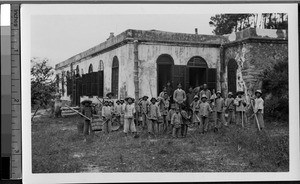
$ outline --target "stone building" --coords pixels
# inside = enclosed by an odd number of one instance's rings
[[[174,88],[179,82],[183,84],[183,88],[186,89],[190,86],[195,87],[207,83],[209,88],[219,90],[225,95],[231,90],[234,94],[237,90],[252,91],[261,87],[261,72],[267,67],[271,67],[275,63],[282,60],[287,61],[288,57],[288,38],[286,30],[272,30],[249,28],[242,31],[222,36],[194,34],[177,33],[154,30],[147,31],[141,30],[127,30],[116,36],[111,33],[110,37],[104,42],[88,50],[78,54],[56,65],[55,68],[59,80],[58,85],[63,100],[72,101],[72,105],[77,105],[84,99],[88,98],[97,103],[97,98],[102,98],[107,93],[111,91],[115,93],[115,98],[123,98],[129,95],[136,98],[146,95],[156,97],[168,80],[172,83]]]

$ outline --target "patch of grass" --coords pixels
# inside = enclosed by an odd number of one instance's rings
[[[56,119],[48,118],[42,118],[32,123],[32,162],[33,173],[61,173],[84,172],[96,171],[101,172],[240,172],[245,171],[250,172],[261,171],[288,171],[289,164],[288,127],[279,126],[281,127],[272,126],[273,128],[268,130],[264,133],[259,133],[254,129],[243,129],[234,125],[221,129],[217,134],[211,131],[204,135],[200,134],[197,130],[189,130],[186,138],[173,139],[170,135],[161,135],[156,138],[148,139],[147,132],[141,133],[139,138],[133,138],[131,134],[126,137],[122,131],[113,132],[107,135],[97,131],[90,142],[83,142],[84,136],[77,133],[77,122],[84,120],[77,117]]]

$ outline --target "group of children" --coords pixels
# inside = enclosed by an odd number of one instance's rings
[[[147,130],[150,138],[159,134],[171,134],[175,138],[181,136],[182,137],[186,137],[188,128],[191,125],[197,125],[200,133],[203,134],[208,131],[210,117],[214,117],[214,131],[218,131],[224,124],[226,126],[231,123],[241,124],[243,127],[247,122],[246,109],[250,106],[242,91],[237,91],[237,96],[235,99],[230,91],[228,97],[224,100],[221,95],[220,90],[213,94],[205,87],[204,89],[193,94],[185,94],[185,90],[181,89],[181,84],[178,84],[178,89],[175,90],[172,96],[168,95],[166,88],[160,93],[158,98],[152,97],[149,102],[149,96],[144,96],[136,101],[134,98],[128,97],[123,100],[117,100],[115,105],[112,99],[112,93],[107,94],[108,99],[103,101],[103,106],[100,112],[104,123],[103,129],[108,134],[111,130],[112,117],[117,118],[123,128],[125,135],[131,132],[136,137],[138,137],[136,127],[138,123],[143,131]],[[262,93],[259,89],[255,93],[256,98],[250,100],[254,112],[257,117],[260,128],[264,128],[263,115],[263,104],[264,102],[261,97]],[[93,113],[98,113],[91,110],[86,110],[90,107],[90,103],[86,103],[82,113],[91,118]],[[90,121],[86,120],[84,131],[85,135],[87,135],[90,128]],[[225,115],[227,115],[227,122],[225,116]]]

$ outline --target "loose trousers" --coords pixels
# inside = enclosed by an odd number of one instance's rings
[[[216,113],[215,126],[217,128],[221,128],[222,124],[225,124],[226,123],[225,118],[223,112],[218,112]]]
[[[200,133],[207,132],[208,130],[208,128],[209,118],[204,116],[201,116],[200,119],[200,126],[199,124]]]
[[[129,131],[134,132],[136,132],[136,128],[135,126],[134,119],[132,118],[125,118],[124,121],[124,133],[128,133]]]
[[[243,117],[243,122],[244,126],[246,126],[248,121],[247,122],[247,117],[245,111],[237,111],[236,114],[237,118],[236,116],[236,124],[238,125],[242,125],[242,115]]]
[[[175,128],[174,126],[172,136],[175,138],[177,138],[179,133],[181,129],[181,127]]]
[[[188,128],[188,125],[186,124],[182,124],[181,127],[181,135],[184,137],[186,137]]]
[[[111,128],[112,124],[110,117],[109,119],[103,119],[104,122],[103,127],[104,132],[107,133],[111,132]]]
[[[84,123],[83,132],[85,136],[86,136],[93,133],[93,131],[91,127],[91,122],[89,120],[85,120]]]
[[[235,113],[233,109],[232,111],[230,110],[229,109],[228,116],[227,120],[228,124],[235,123]]]
[[[148,122],[148,133],[155,134],[159,133],[158,132],[158,121],[157,120],[149,119]]]
[[[257,117],[260,127],[261,128],[265,128],[263,116],[263,113],[259,112],[257,112]],[[256,121],[256,120],[255,119],[255,121]]]

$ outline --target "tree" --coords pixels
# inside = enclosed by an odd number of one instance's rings
[[[252,14],[218,14],[216,15],[211,17],[210,20],[211,20],[209,23],[210,25],[215,27],[215,29],[213,31],[214,34],[219,35],[229,34],[233,32],[241,31],[243,29],[250,27],[251,23],[249,18],[254,15]]]
[[[57,81],[57,80],[54,76],[54,71],[52,67],[48,65],[48,59],[46,58],[42,59],[36,58],[32,58],[31,61],[31,102],[32,106],[44,107],[45,108],[49,105],[50,101],[54,98],[56,89]]]
[[[287,60],[285,61],[281,61],[277,63],[272,67],[265,69],[263,75],[263,84],[262,88],[265,95],[267,99],[266,98],[265,105],[265,111],[268,116],[273,118],[285,120],[288,120],[289,105],[288,88],[288,62]]]
[[[288,29],[287,22],[288,24],[287,14],[283,13],[266,13],[262,14],[215,14],[217,15],[211,17],[209,23],[209,25],[216,27],[213,31],[214,34],[218,35],[231,34],[229,33],[240,31],[246,28],[251,27],[257,27],[271,29]]]

